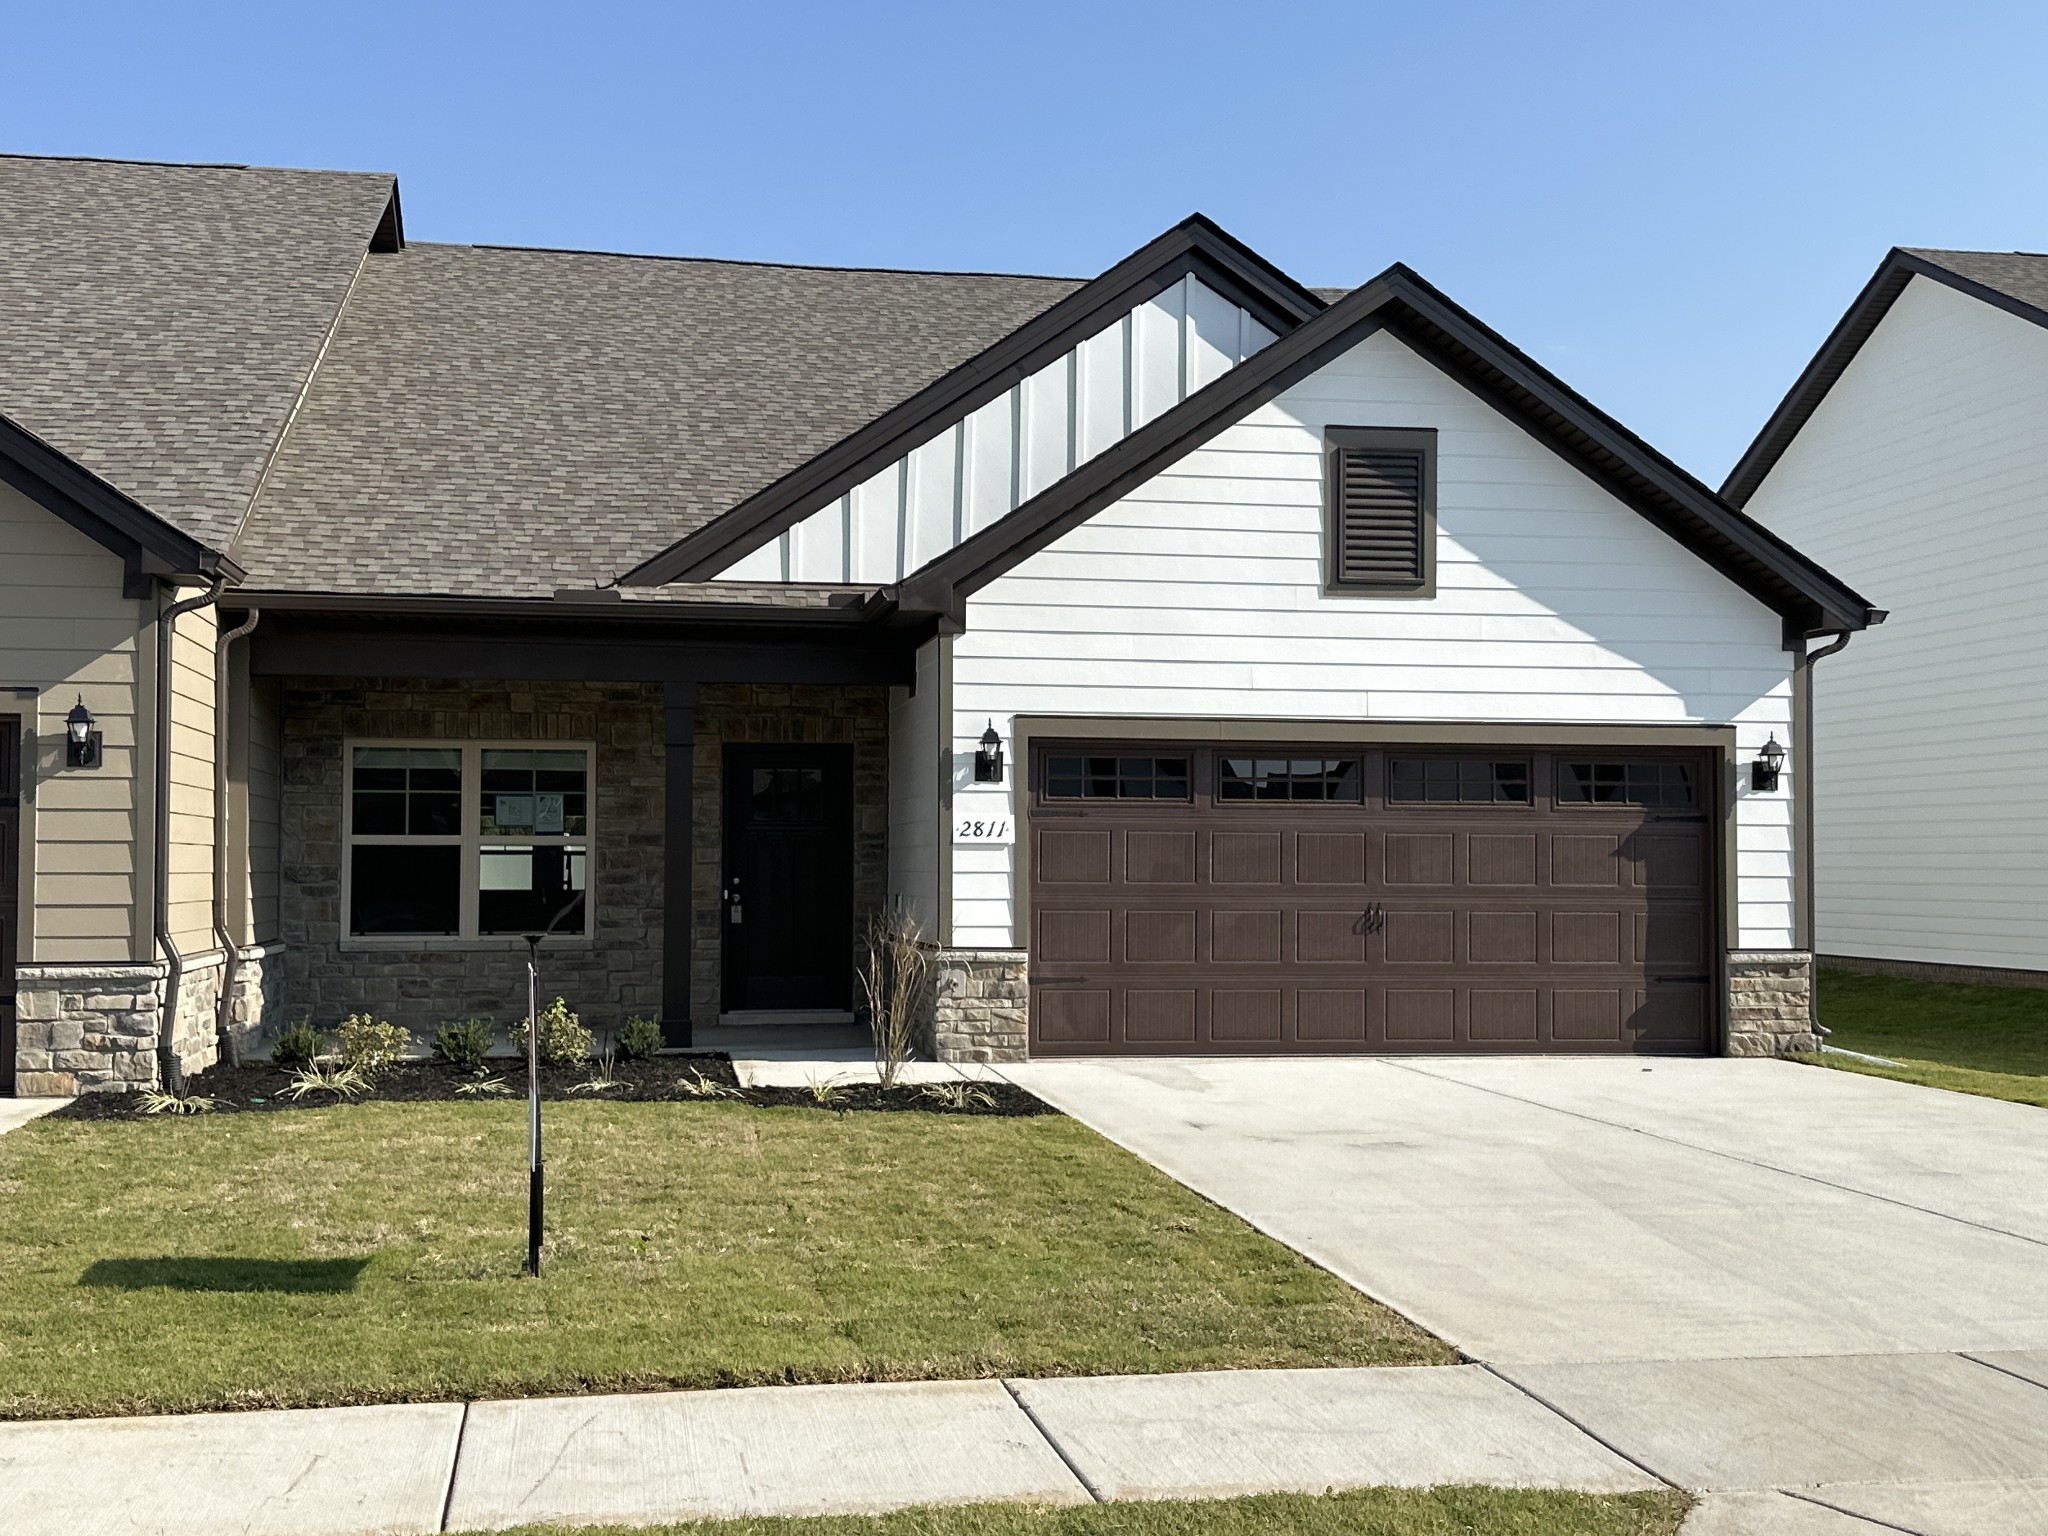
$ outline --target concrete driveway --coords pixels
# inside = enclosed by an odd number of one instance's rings
[[[1003,1070],[1060,1107],[1442,1337],[1653,1474],[1711,1497],[1698,1516],[1701,1532],[1890,1529],[1949,1536],[2048,1527],[2048,1111],[1768,1060],[1377,1059],[1042,1062]]]
[[[1442,1061],[1401,1059],[1061,1062],[1006,1069],[1034,1091],[1483,1361],[1509,1363],[2048,1348],[2048,1111],[1783,1063],[1733,1060],[1506,1059]]]

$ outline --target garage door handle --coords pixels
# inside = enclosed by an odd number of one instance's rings
[[[1372,902],[1364,909],[1354,927],[1355,932],[1366,934],[1377,933],[1384,929],[1386,921],[1386,911],[1380,903]]]

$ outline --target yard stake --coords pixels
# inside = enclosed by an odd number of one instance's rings
[[[541,1136],[540,1091],[538,1071],[538,986],[537,953],[543,934],[533,933],[524,936],[529,948],[528,980],[529,1008],[527,1028],[528,1044],[528,1068],[529,1230],[526,1269],[530,1276],[540,1275],[544,1190]]]

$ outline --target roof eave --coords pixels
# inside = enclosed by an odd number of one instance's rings
[[[188,534],[10,418],[0,414],[0,479],[123,559],[127,572],[123,591],[130,596],[145,596],[153,579],[240,581],[244,571],[232,558]]]

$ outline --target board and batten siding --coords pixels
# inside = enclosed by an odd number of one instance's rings
[[[1190,275],[1120,318],[833,502],[719,574],[717,580],[892,584],[994,522],[1276,339],[1256,318]]]
[[[889,761],[888,896],[908,909],[930,935],[936,930],[939,829],[940,640],[927,641],[916,654],[915,689],[898,686],[889,690],[890,757]]]
[[[1745,510],[1888,610],[1890,618],[1814,668],[1816,947],[1823,953],[1958,965],[2048,970],[2048,803],[2040,792],[2040,768],[2048,753],[2048,435],[2048,330],[1922,276],[1914,276],[1751,499]]]
[[[1014,715],[1732,725],[1745,758],[1772,734],[1791,741],[1791,659],[1781,648],[1781,619],[1394,338],[1372,336],[972,596],[953,654],[956,756],[968,756],[990,717],[1009,740]],[[1439,431],[1437,589],[1431,600],[1324,592],[1322,432],[1327,425],[1433,427]],[[1735,948],[1788,948],[1794,943],[1792,786],[1803,765],[1791,759],[1777,793],[1738,792]],[[1010,848],[962,846],[953,851],[953,942],[961,947],[1014,948]]]
[[[0,484],[0,689],[36,690],[32,696],[0,691],[0,713],[34,714],[34,753],[24,764],[25,793],[32,797],[31,883],[24,891],[22,961],[130,961],[148,953],[147,914],[138,915],[139,872],[147,868],[148,848],[138,841],[147,803],[146,700],[138,695],[147,604],[124,597],[121,559],[10,487]],[[102,763],[96,770],[65,767],[66,715],[81,697],[102,732]]]
[[[273,943],[279,938],[279,903],[282,855],[280,827],[283,779],[281,686],[277,678],[248,678],[247,668],[248,641],[239,645],[246,705],[241,744],[243,839],[247,856],[240,942]]]

